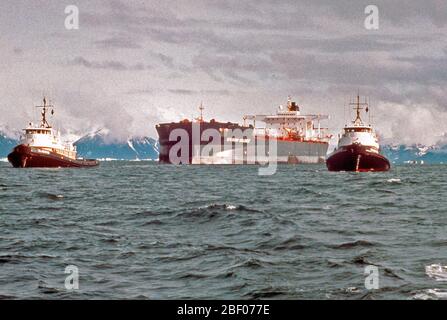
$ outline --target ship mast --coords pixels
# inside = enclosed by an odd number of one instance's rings
[[[39,106],[35,106],[38,108],[42,108],[41,114],[41,118],[40,127],[43,128],[51,128],[46,118],[47,113],[50,108],[51,110],[51,115],[55,114],[54,113],[54,109],[53,105],[49,104],[48,105],[45,97],[43,99],[43,105]]]
[[[360,110],[362,110],[364,105],[366,108],[366,112],[368,112],[368,104],[367,102],[361,103],[359,94],[358,92],[356,101],[355,103],[351,102],[350,105],[353,106],[354,106],[354,110],[356,111],[356,117],[353,122],[354,125],[364,125],[364,124],[361,118]]]
[[[202,122],[203,122],[203,114],[204,106],[203,108],[203,103],[202,101],[199,107],[200,112],[200,116],[199,121]]]

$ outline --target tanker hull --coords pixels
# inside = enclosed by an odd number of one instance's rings
[[[188,123],[184,124],[180,123],[160,124],[156,127],[159,136],[160,150],[159,159],[160,163],[189,164],[263,164],[271,162],[290,164],[309,164],[324,163],[328,146],[328,142],[316,141],[299,141],[287,139],[278,139],[265,136],[256,136],[251,128],[232,123],[205,122],[200,124]],[[177,129],[184,130],[183,141],[184,148],[180,151],[176,149],[181,140],[170,134]],[[202,137],[204,133],[211,132],[207,129],[211,129],[218,133],[213,141]],[[228,134],[227,130],[231,130],[240,134]],[[212,152],[207,152],[211,145],[215,145]]]

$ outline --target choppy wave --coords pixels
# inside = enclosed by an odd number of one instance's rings
[[[412,295],[412,299],[419,300],[431,300],[438,299],[447,300],[447,291],[435,288],[436,289],[428,289],[424,290],[421,292],[417,292]]]
[[[398,184],[402,183],[401,179],[397,178],[391,178],[386,181],[389,183],[393,183]]]
[[[363,255],[360,255],[355,257],[350,261],[354,264],[361,265],[374,265],[378,266],[378,264],[370,260],[367,256]]]
[[[295,299],[445,299],[446,291],[443,280],[447,278],[442,256],[445,243],[443,228],[447,203],[447,170],[443,167],[393,166],[392,172],[370,174],[328,173],[323,166],[279,166],[276,175],[261,178],[253,167],[235,166],[163,166],[156,163],[134,163],[123,161],[107,161],[94,170],[15,170],[0,170],[0,210],[2,221],[0,225],[0,264],[4,285],[0,289],[0,299],[17,298],[64,298],[107,299],[131,298],[260,299],[276,298]],[[81,276],[80,290],[73,294],[64,289],[64,266],[72,264],[78,266]],[[365,269],[369,265],[377,266],[380,273],[380,289],[371,291],[364,289]],[[10,164],[0,163],[0,168],[9,168]]]
[[[45,193],[39,193],[40,197],[46,198],[52,200],[63,200],[64,198],[65,197],[61,194]]]
[[[212,204],[197,208],[199,209],[197,210],[213,210],[218,209],[216,210],[236,211],[257,212],[260,212],[254,208],[250,208],[246,206],[242,205],[227,204],[223,203],[225,204]]]
[[[268,286],[263,288],[254,290],[249,292],[245,294],[245,298],[252,299],[273,299],[271,298],[279,299],[282,297],[287,297],[290,293],[290,291],[285,288],[281,287]]]
[[[306,248],[306,247],[303,243],[305,240],[302,238],[297,236],[293,236],[281,242],[273,247],[273,250],[277,251],[280,250],[300,250]]]
[[[194,217],[201,220],[206,219],[213,219],[221,217],[225,217],[231,214],[235,214],[240,212],[251,213],[256,213],[261,212],[253,208],[247,206],[242,205],[226,204],[212,204],[199,207],[184,209],[180,211],[176,216],[186,218],[190,217]]]
[[[371,247],[375,245],[371,242],[364,240],[355,240],[357,241],[343,243],[341,244],[333,245],[329,246],[335,249],[349,249],[357,247]]]
[[[425,269],[426,273],[429,277],[434,279],[438,281],[447,281],[447,266],[444,266],[440,264],[431,264],[433,265],[426,266]]]

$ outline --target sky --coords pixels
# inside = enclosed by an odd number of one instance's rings
[[[409,0],[395,1],[373,0],[287,0],[283,1],[249,0],[111,1],[39,0],[2,0],[0,4],[0,128],[8,133],[17,132],[38,115],[35,107],[45,94],[57,108],[53,121],[65,134],[80,135],[106,128],[116,140],[123,140],[130,136],[156,136],[155,124],[199,116],[198,107],[203,100],[205,118],[241,122],[243,115],[274,113],[280,104],[285,104],[289,95],[300,105],[302,112],[328,114],[331,119],[325,123],[335,136],[349,119],[348,101],[358,93],[370,98],[373,123],[383,142],[410,144],[432,144],[445,140],[447,124],[447,0]],[[376,31],[365,28],[365,6],[376,5],[379,11],[379,27]],[[75,5],[79,10],[79,29],[71,30],[65,28],[65,7]]]

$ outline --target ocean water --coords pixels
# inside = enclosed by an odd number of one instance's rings
[[[444,299],[447,295],[447,250],[447,166],[395,166],[389,173],[329,173],[323,165],[279,166],[276,175],[258,177],[258,166],[175,166],[146,162],[110,161],[92,169],[12,169],[8,163],[0,162],[0,298],[19,299],[344,299]],[[64,271],[68,265],[77,266],[79,273],[79,290],[67,290],[64,284],[67,275]],[[377,266],[378,289],[366,289],[365,284],[365,267]]]

